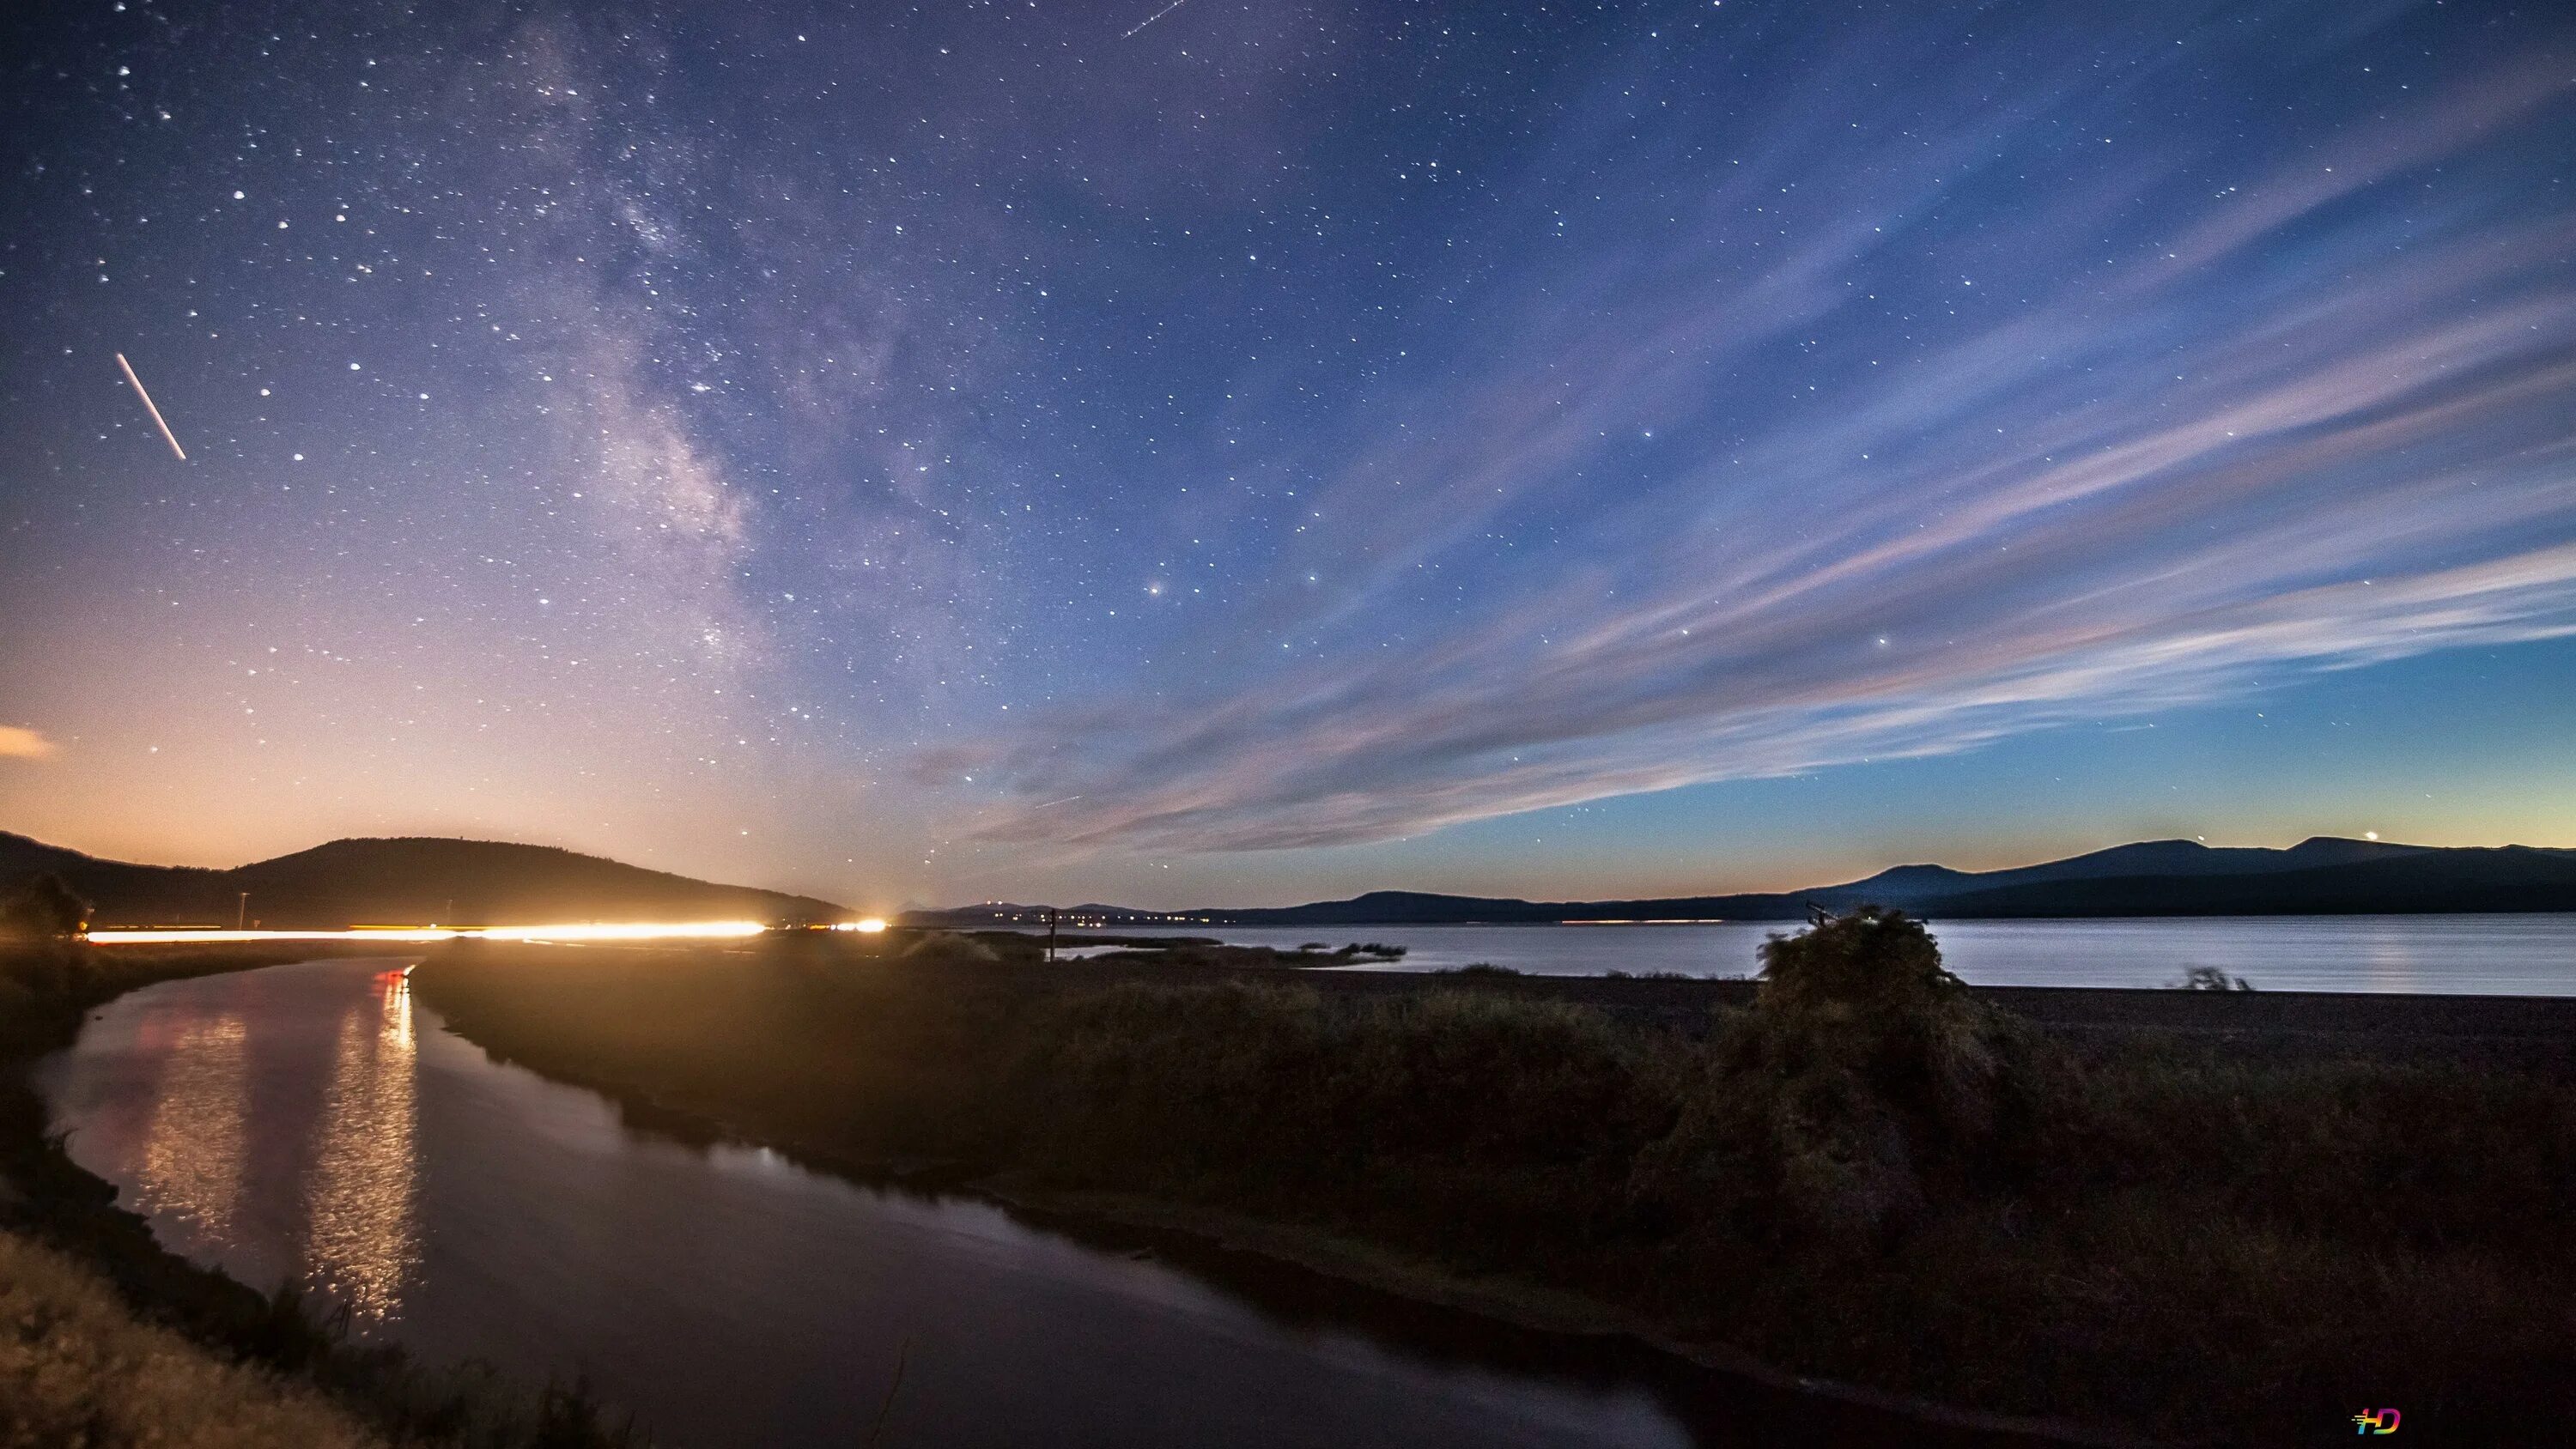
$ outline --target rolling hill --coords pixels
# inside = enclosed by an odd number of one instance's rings
[[[1549,923],[1592,920],[1797,920],[1817,905],[1841,910],[1867,901],[1941,918],[2576,911],[2576,852],[2528,847],[2447,848],[2315,836],[2287,849],[2215,848],[2187,840],[2140,842],[2030,866],[1971,873],[1933,864],[1901,865],[1857,881],[1791,892],[1552,902],[1393,891],[1281,908],[1207,908],[1165,913],[1093,905],[1065,913],[1105,925],[1332,926]],[[1008,906],[907,913],[907,922],[956,926],[1026,923],[1039,908]]]
[[[249,892],[248,914],[272,928],[320,929],[362,924],[534,924],[592,920],[669,921],[700,919],[834,919],[849,913],[832,902],[746,887],[715,884],[550,847],[438,838],[347,839],[228,870],[144,865],[98,858],[0,831],[0,890],[48,870],[95,903],[97,924],[233,924],[242,892]]]

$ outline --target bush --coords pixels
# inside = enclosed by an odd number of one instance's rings
[[[2252,992],[2256,988],[2242,977],[2234,977],[2222,969],[2208,966],[2194,966],[2187,969],[2182,978],[2167,983],[2167,989],[2201,992]]]
[[[43,942],[71,940],[86,929],[91,907],[56,875],[50,872],[36,875],[0,897],[0,938]]]
[[[1768,1238],[1812,1238],[1844,1252],[1884,1245],[1938,1194],[1972,1193],[2019,1181],[2031,1165],[2042,1087],[2039,1041],[2025,1024],[1986,1005],[1942,965],[1937,947],[1922,923],[1898,912],[1866,906],[1795,936],[1774,936],[1763,946],[1761,982],[1751,1009],[1728,1013],[1714,1037],[1708,1069],[1673,1134],[1641,1157],[1636,1177],[1640,1199],[1680,1216],[1694,1216],[1689,1199],[1714,1193],[1734,1227]]]
[[[234,1363],[128,1311],[107,1281],[61,1254],[15,1234],[0,1232],[0,1445],[160,1446],[164,1449],[319,1449],[384,1443],[310,1385],[283,1380],[255,1364]]]

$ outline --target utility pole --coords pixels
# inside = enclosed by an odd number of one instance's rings
[[[1048,930],[1046,959],[1049,965],[1055,962],[1058,910],[1051,906],[1046,908],[1046,915]]]
[[[241,891],[237,905],[237,930],[245,929],[247,920],[247,891]]]

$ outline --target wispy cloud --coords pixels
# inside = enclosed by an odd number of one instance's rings
[[[31,759],[45,759],[57,753],[57,746],[37,730],[25,727],[0,725],[0,758]]]
[[[1165,850],[1290,848],[1387,838],[1496,814],[1871,758],[1948,752],[2068,721],[2218,699],[2289,671],[2340,668],[2451,647],[2576,633],[2576,295],[2565,275],[2576,213],[2511,185],[2514,149],[2567,116],[2565,64],[2552,60],[2390,108],[2385,118],[2273,159],[2237,160],[2218,142],[2125,169],[2065,156],[2064,135],[2093,136],[2090,78],[2026,87],[2009,107],[1927,90],[1886,102],[1930,119],[1892,139],[1852,140],[1783,119],[1705,195],[1599,221],[1637,235],[1513,269],[1489,291],[1449,373],[1350,433],[1282,573],[1329,578],[1328,597],[1280,586],[1235,618],[1236,636],[1166,673],[1159,699],[1072,707],[932,762],[1003,778],[1028,803],[1081,794],[1083,813],[1005,806],[984,828],[991,838]],[[2054,184],[1985,176],[2000,160],[2065,176]],[[1654,190],[1635,169],[1596,179],[1586,191]],[[1440,628],[1394,630],[1437,609]]]

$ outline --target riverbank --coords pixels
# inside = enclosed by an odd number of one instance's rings
[[[48,1129],[44,1102],[25,1080],[29,1062],[72,1041],[88,1012],[130,990],[160,982],[359,951],[307,945],[101,948],[0,945],[0,1401],[0,1443],[203,1446],[430,1444],[472,1449],[604,1449],[633,1439],[605,1424],[586,1394],[554,1385],[525,1390],[478,1368],[426,1371],[397,1350],[353,1343],[326,1309],[285,1288],[266,1295],[163,1249],[142,1217],[117,1205],[115,1188],[74,1164]]]
[[[0,1231],[0,1443],[15,1445],[77,1444],[107,1449],[152,1445],[184,1449],[370,1449],[384,1443],[308,1386],[217,1356],[170,1330],[137,1317],[98,1274],[27,1239]]]
[[[825,1162],[892,1164],[1062,1207],[1206,1226],[1257,1250],[1555,1326],[1626,1327],[1717,1361],[1751,1359],[1980,1411],[2086,1421],[2105,1434],[2288,1443],[2348,1432],[2352,1403],[2400,1404],[2412,1430],[2502,1441],[2555,1422],[2576,1266],[2554,1227],[2568,1209],[2576,1108],[2555,1072],[2307,1047],[2283,1057],[2152,1028],[2034,1030],[1946,1003],[1950,1050],[2029,1059],[1959,1101],[1876,1099],[1884,1122],[1828,1103],[1841,1079],[1796,1064],[1797,1040],[1748,1037],[1759,1009],[1678,1008],[1676,992],[1724,983],[1364,977],[1113,958],[1045,967],[1010,939],[904,939],[801,942],[701,953],[469,948],[435,957],[414,978],[423,999],[494,1054]],[[1767,1077],[1731,1058],[1784,1049]],[[1562,989],[1609,995],[1589,1002],[1533,999]],[[1825,1135],[1783,1155],[1800,1123]],[[1823,1097],[1780,1098],[1771,1076]]]

